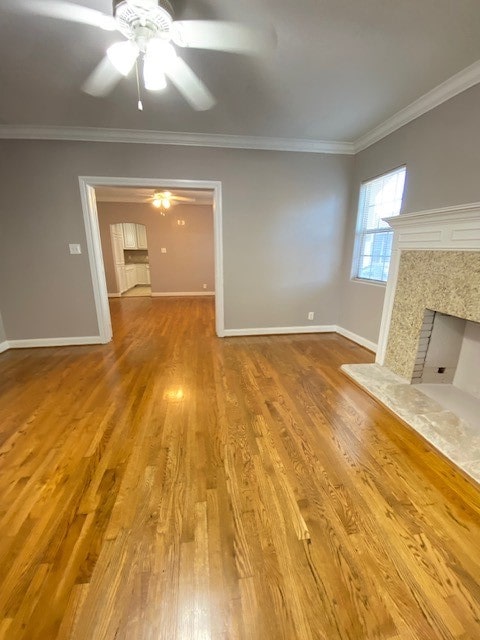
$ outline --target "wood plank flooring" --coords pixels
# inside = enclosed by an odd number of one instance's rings
[[[372,361],[372,354],[335,334],[218,339],[214,336],[212,299],[112,299],[111,304],[115,337],[111,345],[10,351],[0,355],[0,638],[8,640],[221,640],[423,640],[480,638],[480,492],[419,438],[340,373],[340,364]]]

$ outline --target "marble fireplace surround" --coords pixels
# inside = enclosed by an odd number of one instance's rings
[[[418,385],[410,385],[425,308],[480,322],[480,202],[465,205],[406,214],[386,219],[394,231],[394,236],[389,278],[387,284],[376,361],[373,365],[344,365],[343,371],[368,392],[390,409],[466,473],[480,483],[480,418],[477,424],[468,423],[421,392]]]
[[[411,382],[418,350],[418,344],[426,309],[469,320],[480,322],[480,252],[466,251],[404,250],[401,256],[384,360],[383,364],[394,372]]]

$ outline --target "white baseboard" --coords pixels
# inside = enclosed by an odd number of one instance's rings
[[[244,329],[225,329],[224,334],[227,337],[242,336],[269,335],[298,334],[336,332],[336,325],[313,325],[311,326],[283,327],[248,328]]]
[[[199,291],[195,292],[152,292],[150,297],[178,297],[199,296],[211,296],[215,295],[215,291]]]
[[[9,340],[8,342],[9,348],[22,348],[45,347],[70,346],[83,345],[103,344],[100,336],[82,336],[80,337],[43,338],[37,339],[31,339]]]
[[[236,329],[226,329],[224,332],[224,337],[271,335],[301,334],[316,333],[326,333],[335,332],[376,353],[377,344],[341,327],[334,325],[313,325],[311,326],[283,327],[271,327]],[[84,337],[58,338],[28,339],[24,340],[11,340],[0,343],[0,353],[12,348],[54,347],[59,346],[68,346],[102,344],[100,336],[86,336]],[[193,295],[213,295],[211,294],[186,293],[170,294],[159,293],[161,294],[151,294],[156,296]]]
[[[377,344],[361,336],[339,326],[337,326],[336,331],[338,334],[362,346],[375,353],[376,353],[377,349]]]
[[[375,353],[377,349],[377,344],[362,337],[350,331],[336,325],[314,325],[310,326],[282,327],[249,328],[239,329],[226,329],[224,333],[225,337],[245,336],[268,335],[298,334],[319,333],[324,333],[335,332],[372,351]]]

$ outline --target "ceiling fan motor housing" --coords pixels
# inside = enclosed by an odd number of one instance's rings
[[[139,28],[147,28],[152,32],[152,36],[165,34],[169,33],[174,16],[173,8],[168,0],[113,0],[113,14],[118,25],[119,30],[127,39],[135,39]]]

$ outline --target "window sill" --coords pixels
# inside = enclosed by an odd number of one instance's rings
[[[388,282],[373,280],[360,278],[356,277],[353,277],[349,280],[354,283],[358,283],[376,286],[378,287],[385,288],[387,283]]]

